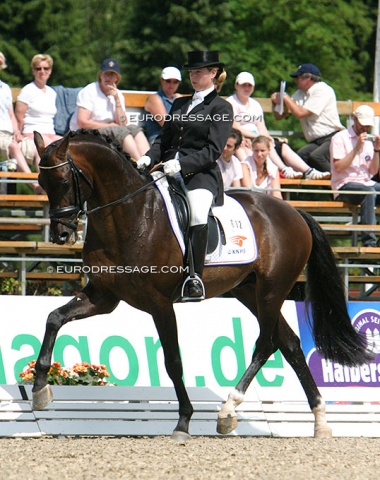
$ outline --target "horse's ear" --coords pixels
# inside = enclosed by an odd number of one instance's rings
[[[66,153],[68,149],[70,134],[72,133],[70,132],[71,131],[67,132],[60,142],[57,149],[56,154],[57,157],[63,159],[65,159]]]
[[[36,131],[34,131],[34,142],[36,146],[39,155],[41,158],[45,150],[45,144],[43,139],[40,133]]]

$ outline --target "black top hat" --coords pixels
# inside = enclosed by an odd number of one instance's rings
[[[190,69],[195,69],[209,66],[213,66],[222,68],[226,65],[219,61],[219,51],[193,51],[188,53],[188,63],[183,66],[183,68]]]

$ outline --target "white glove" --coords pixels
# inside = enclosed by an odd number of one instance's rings
[[[151,163],[151,159],[149,156],[145,155],[144,155],[138,159],[136,163],[137,167],[139,170],[143,170],[144,168],[149,167]]]
[[[172,176],[179,172],[180,172],[181,168],[180,162],[176,159],[172,159],[165,162],[163,167],[164,171],[167,175]]]

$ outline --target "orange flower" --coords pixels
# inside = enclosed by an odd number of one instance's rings
[[[54,362],[51,366],[48,372],[48,383],[62,385],[113,385],[104,378],[110,377],[105,365],[97,365],[84,362],[75,364],[72,368],[61,367],[60,362]],[[36,360],[30,361],[24,371],[19,374],[22,380],[22,383],[32,383],[35,379],[35,370]]]
[[[85,372],[87,369],[87,365],[83,364],[75,364],[73,368],[73,371],[77,373]]]

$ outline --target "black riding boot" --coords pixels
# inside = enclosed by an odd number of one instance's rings
[[[191,227],[189,232],[193,255],[194,271],[195,275],[187,278],[184,283],[183,290],[182,301],[199,301],[205,299],[205,292],[202,277],[206,253],[208,236],[208,224],[198,225]]]

